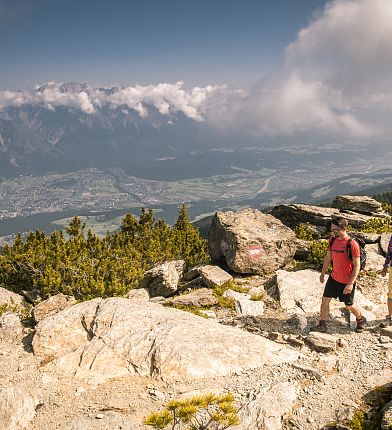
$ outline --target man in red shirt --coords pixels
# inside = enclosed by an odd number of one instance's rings
[[[324,283],[325,273],[332,262],[333,270],[326,283],[322,299],[320,314],[320,322],[316,329],[320,331],[327,331],[327,322],[329,315],[330,302],[332,298],[337,298],[345,304],[347,310],[353,313],[356,318],[357,326],[355,331],[359,332],[363,331],[366,325],[366,319],[354,304],[355,284],[360,268],[360,248],[357,242],[352,238],[349,244],[350,237],[347,232],[348,224],[347,220],[343,218],[333,218],[331,228],[333,233],[333,237],[331,237],[320,277],[320,282]],[[351,247],[351,259],[348,254],[347,246]]]

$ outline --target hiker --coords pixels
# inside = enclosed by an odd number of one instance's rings
[[[357,325],[356,332],[362,332],[366,325],[366,319],[361,313],[357,306],[354,305],[355,284],[360,268],[360,247],[357,241],[349,236],[347,232],[348,224],[346,218],[333,218],[331,226],[333,234],[329,240],[328,248],[320,277],[320,282],[324,283],[325,274],[331,262],[333,266],[332,272],[328,279],[324,291],[320,311],[320,320],[316,330],[326,332],[329,315],[330,302],[332,298],[337,298],[345,304],[347,310],[353,313],[356,318]],[[352,258],[349,257],[347,246],[351,247],[351,254]]]
[[[388,315],[386,318],[386,323],[383,324],[385,325],[389,325],[391,324],[392,312],[392,235],[389,242],[383,269],[381,270],[381,274],[384,278],[387,273],[389,270],[388,289],[388,297],[387,301],[388,309]]]

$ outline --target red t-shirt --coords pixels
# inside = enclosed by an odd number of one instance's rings
[[[331,275],[334,280],[338,282],[346,284],[349,282],[354,266],[352,261],[348,258],[346,250],[349,238],[342,240],[336,237],[330,249],[332,256],[333,271],[332,271]],[[351,250],[353,258],[356,257],[360,257],[360,248],[358,243],[353,239],[351,242]]]

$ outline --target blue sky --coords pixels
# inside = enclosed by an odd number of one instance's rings
[[[41,104],[49,109],[65,105],[93,114],[103,105],[120,106],[125,104],[143,116],[147,114],[146,105],[154,105],[163,114],[179,111],[197,121],[206,121],[224,132],[244,133],[267,137],[307,136],[316,141],[337,140],[366,142],[384,138],[389,146],[392,127],[392,0],[196,0],[91,1],[27,0],[0,0],[0,108],[30,104]],[[66,81],[88,82],[90,89],[79,94],[63,94],[58,83]],[[93,88],[97,86],[111,86],[115,84],[122,86],[121,91],[105,96]],[[55,81],[43,92],[27,91],[35,85]]]
[[[117,83],[121,85],[152,84],[182,80],[189,86],[226,83],[244,86],[257,80],[267,74],[281,62],[285,47],[296,38],[299,29],[307,25],[315,12],[323,8],[326,0],[147,0],[137,1],[114,0],[110,1],[94,0],[0,0],[0,89],[24,89],[49,81],[85,81],[92,85]]]

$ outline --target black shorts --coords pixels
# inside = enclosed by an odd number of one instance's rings
[[[335,281],[330,275],[324,289],[323,297],[332,298],[339,298],[339,301],[344,302],[346,306],[352,306],[354,303],[355,283],[352,290],[350,294],[343,294],[343,291],[346,286],[346,284]]]

